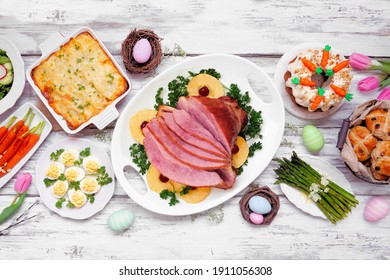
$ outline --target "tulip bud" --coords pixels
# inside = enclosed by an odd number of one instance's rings
[[[371,60],[369,57],[359,53],[353,53],[349,58],[351,67],[355,69],[363,70],[368,68],[371,64]]]
[[[380,80],[377,78],[373,76],[370,76],[362,80],[358,83],[358,88],[359,90],[364,92],[366,91],[370,91],[378,88],[380,84]]]
[[[390,100],[390,87],[385,88],[378,96],[377,99],[380,100]]]
[[[32,177],[30,173],[21,173],[18,177],[15,183],[14,187],[15,191],[19,194],[26,192],[30,186],[32,179]]]

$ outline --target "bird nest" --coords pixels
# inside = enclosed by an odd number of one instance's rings
[[[279,198],[269,187],[265,186],[264,187],[252,186],[247,191],[243,196],[240,201],[240,207],[243,218],[251,224],[256,225],[251,222],[249,217],[252,212],[249,207],[249,201],[251,197],[256,196],[260,196],[266,199],[271,205],[271,211],[268,213],[263,215],[264,219],[261,225],[268,225],[272,223],[277,214],[280,207],[280,203]]]
[[[145,29],[133,29],[127,37],[122,44],[122,54],[123,60],[125,67],[130,73],[135,74],[144,74],[149,72],[153,70],[160,64],[162,57],[161,42],[160,44],[161,38],[156,35],[153,31]],[[138,63],[133,57],[133,50],[134,46],[139,40],[144,38],[147,39],[151,45],[152,49],[152,53],[150,58],[147,62],[143,63]]]

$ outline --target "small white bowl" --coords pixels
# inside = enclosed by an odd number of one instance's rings
[[[21,56],[19,51],[15,45],[5,36],[0,36],[0,49],[6,51],[7,55],[10,59],[13,66],[14,72],[14,78],[12,86],[9,92],[4,98],[0,100],[0,115],[15,105],[16,102],[21,95],[25,86],[25,80],[24,63]]]

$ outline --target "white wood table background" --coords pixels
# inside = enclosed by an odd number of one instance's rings
[[[346,103],[338,113],[324,120],[310,122],[296,118],[286,112],[286,130],[277,156],[289,156],[293,148],[299,153],[307,153],[302,145],[300,134],[303,126],[310,123],[319,127],[324,134],[326,143],[319,156],[343,172],[350,182],[360,204],[347,219],[335,226],[326,220],[309,216],[292,205],[283,195],[278,185],[273,184],[275,177],[272,169],[276,166],[272,164],[254,181],[264,185],[268,185],[280,196],[281,206],[278,216],[271,226],[253,228],[243,220],[240,213],[238,203],[242,193],[218,207],[200,214],[182,217],[168,217],[152,213],[139,206],[129,198],[118,183],[113,198],[103,211],[86,221],[76,221],[63,218],[48,210],[43,204],[39,204],[32,212],[40,212],[39,217],[13,229],[8,236],[0,236],[0,259],[386,259],[390,258],[390,215],[376,225],[366,222],[363,217],[363,209],[368,199],[375,195],[383,195],[389,199],[390,187],[378,187],[359,180],[352,175],[341,160],[336,145],[337,134],[343,118],[347,117],[357,105],[377,96],[377,92],[361,93],[356,90],[357,81],[368,74],[356,72],[351,90],[355,94],[352,102]],[[22,53],[26,69],[40,56],[39,44],[57,30],[66,36],[83,25],[94,29],[121,65],[120,47],[123,40],[132,28],[148,28],[154,30],[161,38],[165,56],[156,71],[148,75],[128,75],[133,84],[133,91],[119,105],[120,111],[146,83],[169,67],[187,59],[174,51],[175,45],[181,47],[188,57],[208,53],[231,53],[245,57],[260,66],[272,77],[275,66],[282,54],[297,44],[308,41],[328,43],[348,55],[355,51],[379,58],[390,58],[390,2],[385,0],[312,1],[266,0],[211,1],[190,0],[148,1],[104,0],[70,1],[16,0],[2,2],[0,12],[0,35],[6,35],[14,42]],[[131,228],[121,234],[113,234],[106,225],[108,215],[121,208],[131,209],[137,218]],[[106,129],[100,132],[95,128],[84,129],[78,136],[92,139],[108,149],[115,122]],[[23,169],[34,174],[36,162],[47,146],[67,135],[63,132],[53,132]],[[11,202],[14,197],[13,178],[0,192],[0,209]],[[26,82],[24,93],[16,104],[15,109],[28,101],[35,103],[38,98]],[[27,207],[39,197],[34,181],[23,207]],[[133,171],[128,174],[132,184],[140,184],[141,178]],[[0,122],[11,114],[10,110],[0,116]]]

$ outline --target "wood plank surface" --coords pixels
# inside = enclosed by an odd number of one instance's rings
[[[367,184],[352,175],[341,159],[336,145],[338,132],[343,119],[349,116],[356,106],[377,96],[379,92],[360,93],[357,89],[357,81],[370,74],[354,71],[354,79],[350,89],[354,96],[352,102],[346,102],[337,114],[323,120],[309,121],[297,118],[286,112],[286,127],[282,142],[276,156],[287,156],[294,150],[301,154],[307,152],[303,146],[300,134],[304,125],[311,123],[320,128],[325,137],[325,147],[318,155],[344,173],[360,203],[348,219],[335,226],[326,220],[309,216],[298,209],[285,198],[278,185],[274,185],[275,177],[273,170],[276,164],[271,163],[253,183],[270,186],[281,198],[280,212],[272,225],[267,227],[252,227],[242,219],[238,205],[242,193],[214,209],[199,214],[180,217],[169,217],[149,212],[130,199],[118,183],[113,198],[102,212],[85,221],[65,219],[50,211],[41,202],[31,213],[39,213],[39,217],[15,228],[7,236],[0,236],[0,259],[386,259],[390,258],[390,215],[378,223],[370,224],[363,219],[363,211],[366,203],[373,195],[382,195],[390,200],[390,187]],[[134,87],[129,95],[117,105],[121,113],[127,103],[151,80],[170,67],[197,55],[207,53],[229,53],[241,55],[259,66],[271,77],[282,54],[300,42],[322,42],[330,44],[347,56],[354,52],[360,52],[374,57],[390,59],[390,6],[388,1],[289,1],[285,0],[269,1],[244,0],[240,1],[181,1],[177,0],[159,1],[126,1],[112,0],[62,1],[25,0],[6,2],[0,11],[0,35],[6,35],[16,44],[22,54],[26,69],[40,57],[39,45],[56,30],[67,36],[81,26],[88,26],[95,30],[119,63],[123,66],[120,54],[121,43],[132,28],[150,28],[163,38],[162,45],[165,53],[161,65],[152,73],[145,75],[128,75]],[[132,210],[136,217],[133,227],[121,234],[113,234],[106,225],[108,216],[115,211],[124,208]],[[100,143],[108,152],[115,121],[101,132],[91,126],[77,135]],[[49,145],[67,136],[65,132],[53,132],[23,169],[34,174],[37,160]],[[12,202],[14,178],[0,190],[0,209]],[[37,103],[37,96],[26,81],[25,91],[14,107],[17,108],[27,102]],[[23,209],[39,198],[34,179]],[[131,169],[126,175],[132,184],[144,184],[137,172]],[[186,52],[186,58],[172,54],[176,44]],[[0,123],[12,113],[12,109],[0,116]]]

